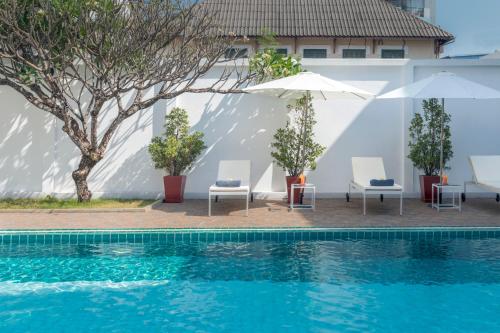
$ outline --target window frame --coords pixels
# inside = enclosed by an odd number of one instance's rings
[[[262,52],[266,49],[273,49],[275,50],[282,49],[287,51],[287,54],[282,56],[286,57],[292,55],[292,47],[288,45],[280,45],[273,47],[269,47],[265,48],[261,47],[258,48],[258,52]]]
[[[389,48],[383,47],[385,48],[381,48],[380,53],[380,58],[383,59],[406,59],[407,55],[407,53],[406,48]],[[384,57],[384,52],[402,52],[402,57]]]
[[[281,47],[276,47],[274,48],[277,54],[280,54],[284,56],[284,57],[288,57],[289,55],[289,48],[287,47],[283,47],[279,46]],[[277,51],[279,50],[284,50],[285,52],[284,54]]]
[[[225,52],[224,57],[226,60],[231,59],[242,59],[249,58],[250,54],[250,50],[248,46],[236,46],[228,48]],[[234,50],[236,52],[235,56],[228,56],[228,53]],[[243,56],[239,56],[239,53],[244,51],[245,54]]]
[[[341,49],[341,58],[344,59],[366,59],[369,51],[370,50],[366,47],[345,47]],[[363,51],[364,53],[364,57],[345,57],[343,53],[347,51]]]
[[[329,57],[329,49],[327,45],[320,45],[310,46],[306,45],[306,46],[301,47],[301,52],[303,60],[304,59],[325,59]],[[324,50],[325,52],[325,57],[306,57],[305,54],[306,50]]]

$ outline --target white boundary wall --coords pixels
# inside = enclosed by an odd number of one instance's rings
[[[222,159],[252,159],[252,184],[259,197],[282,197],[285,188],[283,172],[272,163],[269,145],[276,129],[284,125],[287,119],[286,102],[269,97],[252,95],[184,95],[174,100],[159,103],[126,121],[115,136],[105,159],[95,168],[90,177],[90,185],[96,196],[125,197],[157,197],[162,195],[162,171],[154,170],[146,149],[153,135],[161,134],[165,113],[175,105],[188,109],[193,129],[204,131],[208,148],[189,175],[186,190],[186,197],[197,198],[206,197],[208,186],[215,181],[218,161]],[[345,100],[315,101],[314,102],[318,123],[315,130],[318,141],[328,148],[319,161],[317,170],[308,173],[308,181],[316,184],[320,196],[327,197],[344,195],[351,176],[351,156],[380,156],[384,158],[388,175],[403,185],[407,196],[418,194],[418,171],[414,169],[408,159],[408,126],[414,112],[421,109],[421,101],[399,100],[373,100],[367,101]],[[52,117],[34,108],[10,88],[0,86],[0,196],[74,195],[71,173],[78,161],[78,154],[73,145],[61,130],[61,124]],[[500,60],[494,60],[345,60],[329,59],[313,60],[305,59],[302,63],[306,69],[378,94],[383,93],[423,78],[433,73],[446,70],[500,90]],[[452,137],[455,155],[451,163],[450,182],[460,183],[472,177],[466,157],[472,154],[500,154],[500,101],[449,100],[447,104],[447,111],[452,114]],[[204,80],[214,80],[217,67]],[[110,104],[109,115],[116,111]]]

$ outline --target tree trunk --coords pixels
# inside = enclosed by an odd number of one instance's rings
[[[86,155],[82,155],[79,165],[77,169],[73,171],[72,176],[75,182],[77,192],[78,202],[87,202],[91,200],[92,196],[92,192],[89,190],[87,180],[88,176],[93,168],[98,162],[98,159],[97,161]]]

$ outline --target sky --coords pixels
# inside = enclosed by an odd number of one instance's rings
[[[455,42],[445,47],[443,56],[452,55],[484,54],[493,52],[497,49],[500,49],[500,0],[436,0],[437,4],[437,10],[436,23],[456,37]]]

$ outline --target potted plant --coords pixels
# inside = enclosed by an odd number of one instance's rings
[[[160,169],[164,169],[168,175],[164,177],[164,182],[165,202],[170,203],[179,203],[183,201],[184,192],[186,180],[185,172],[189,171],[192,167],[194,162],[201,153],[206,147],[202,139],[204,135],[199,131],[189,134],[189,122],[186,110],[179,108],[175,108],[165,117],[165,132],[162,136],[154,137],[148,148],[149,152],[154,163],[155,168]]]
[[[324,152],[325,148],[314,141],[314,137],[313,128],[316,122],[312,106],[310,94],[306,94],[301,98],[296,100],[294,104],[288,105],[291,119],[287,122],[285,127],[278,129],[274,136],[274,141],[270,144],[273,149],[271,155],[279,166],[287,173],[286,180],[287,186],[288,202],[290,202],[291,184],[305,182],[305,178],[303,175],[305,169],[316,170],[316,159]],[[294,192],[294,203],[298,203],[300,199],[300,191]]]
[[[437,99],[423,100],[423,114],[416,113],[410,124],[409,131],[410,141],[409,145],[410,151],[408,158],[412,161],[414,166],[424,173],[420,177],[421,200],[425,202],[431,202],[432,188],[432,184],[440,182],[439,172],[440,168],[440,150],[441,128],[441,117],[443,110]],[[453,157],[450,126],[451,116],[444,112],[443,119],[443,132],[444,136],[443,151],[443,158],[445,169],[448,161]]]

